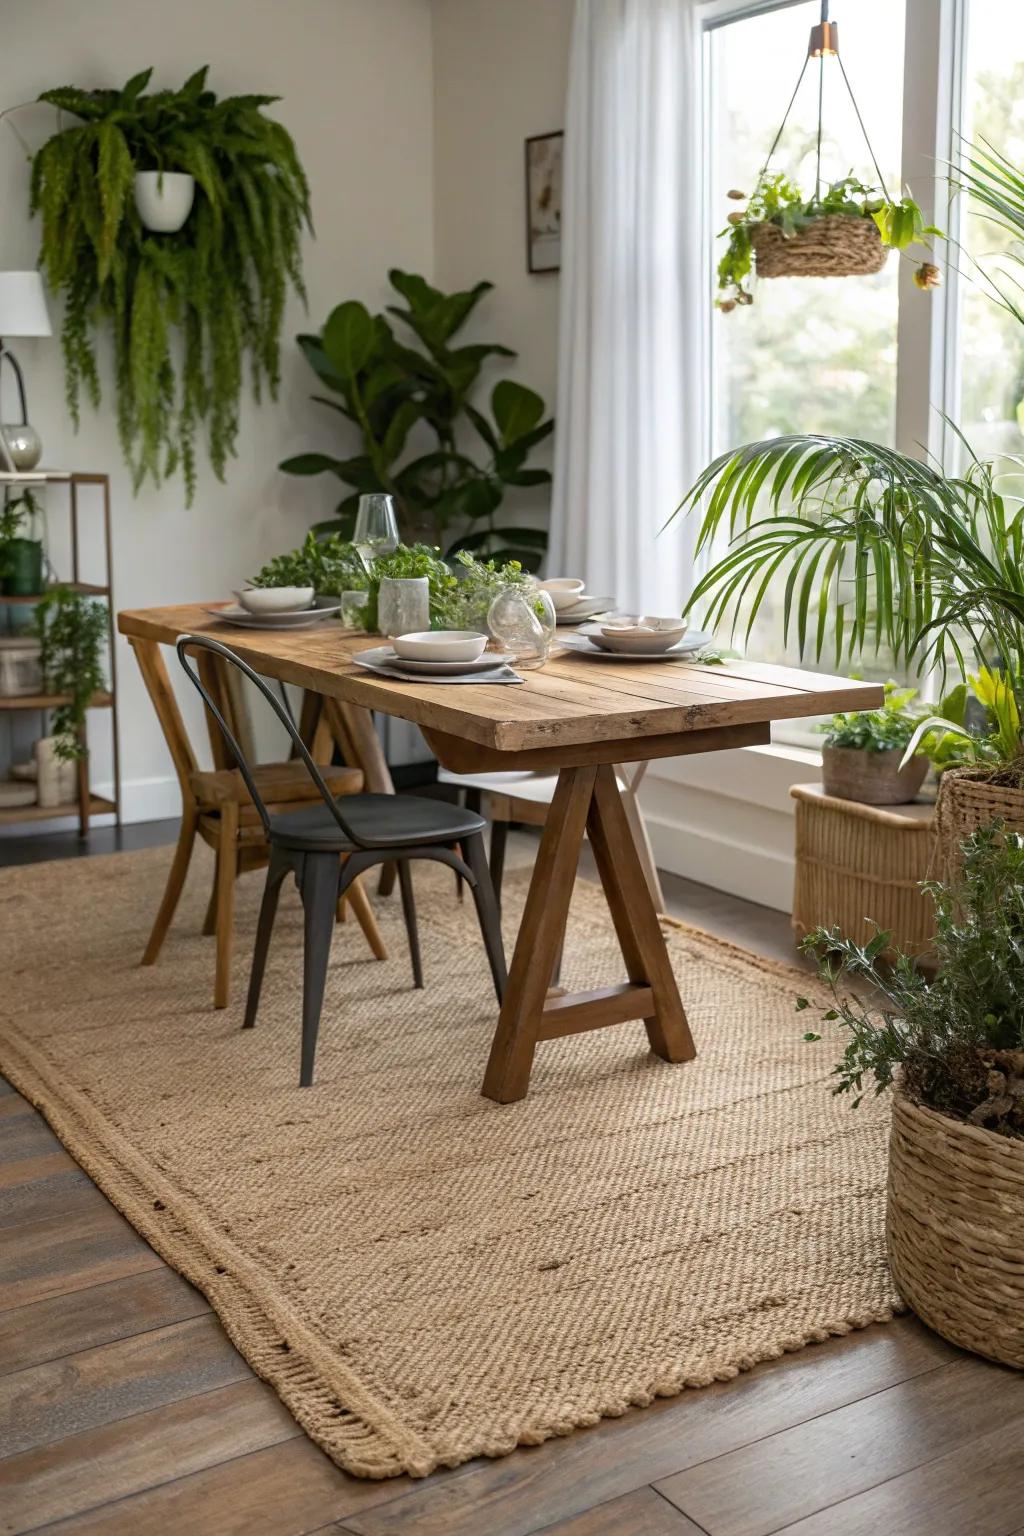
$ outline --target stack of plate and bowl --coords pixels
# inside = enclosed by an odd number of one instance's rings
[[[575,654],[587,655],[606,660],[633,661],[667,661],[691,658],[710,643],[711,636],[705,632],[688,630],[684,620],[669,617],[615,615],[598,622],[583,623],[575,633],[560,636],[560,643]]]
[[[486,651],[489,636],[475,631],[445,631],[439,630],[407,634],[393,638],[390,643],[362,651],[351,659],[358,665],[380,675],[425,681],[522,681],[511,671],[510,664],[516,659],[512,653]]]
[[[552,578],[536,582],[537,586],[548,593],[554,606],[557,626],[575,626],[605,613],[615,607],[615,599],[609,596],[596,596],[586,593],[584,580],[575,578]]]
[[[237,603],[206,609],[215,619],[242,627],[264,629],[302,628],[320,623],[340,613],[340,602],[330,598],[317,598],[313,587],[249,587],[236,592]]]

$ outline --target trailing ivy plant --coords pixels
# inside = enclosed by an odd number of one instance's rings
[[[443,547],[448,555],[461,548],[503,560],[516,559],[531,571],[539,565],[548,538],[543,530],[500,525],[495,521],[508,487],[536,487],[551,482],[549,470],[528,465],[531,452],[554,431],[540,395],[507,378],[493,386],[488,416],[472,398],[483,364],[490,357],[514,358],[514,351],[497,343],[455,344],[455,337],[492,285],[482,281],[468,291],[445,294],[418,276],[395,269],[388,274],[392,286],[405,302],[374,316],[360,303],[351,300],[334,308],[318,336],[300,335],[298,342],[313,370],[335,398],[312,396],[354,425],[360,440],[360,452],[344,458],[313,451],[283,461],[282,470],[298,475],[332,474],[350,488],[338,505],[336,518],[317,527],[350,536],[360,493],[385,491],[395,497],[402,537]]]
[[[64,295],[63,345],[68,408],[77,427],[83,392],[96,407],[102,394],[94,340],[105,328],[113,335],[119,439],[137,489],[148,475],[157,483],[181,467],[189,503],[196,487],[196,432],[204,428],[210,462],[220,480],[234,452],[245,372],[257,400],[263,390],[277,394],[281,322],[289,284],[303,296],[300,253],[301,231],[310,224],[309,189],[291,136],[262,110],[278,97],[250,94],[220,100],[206,85],[207,66],[193,73],[180,90],[145,93],[153,70],[139,72],[120,90],[84,90],[69,86],[43,92],[40,99],[80,119],[47,139],[33,160],[30,206],[42,219],[40,263],[53,289]],[[180,232],[155,234],[144,229],[134,204],[133,186],[136,170],[185,172],[196,179],[194,207]]]
[[[943,234],[937,227],[926,225],[919,207],[910,196],[894,202],[878,188],[867,186],[851,175],[827,186],[823,193],[807,197],[799,187],[783,173],[762,177],[744,210],[729,214],[726,227],[719,235],[729,241],[718,265],[719,296],[715,305],[724,312],[755,302],[749,281],[757,265],[752,234],[758,225],[769,223],[780,229],[784,237],[793,238],[809,228],[815,221],[830,215],[872,220],[884,245],[901,251],[914,243],[924,244],[929,236]],[[923,289],[937,286],[940,280],[938,268],[929,262],[922,262],[915,274],[915,282]],[[743,192],[735,189],[727,195],[733,200],[746,200]]]
[[[41,667],[48,693],[69,695],[69,702],[58,706],[52,711],[51,726],[57,758],[75,760],[85,755],[84,730],[86,712],[94,695],[106,689],[103,654],[108,632],[108,616],[104,605],[86,598],[65,586],[58,586],[48,591],[35,608],[34,631],[41,644]]]

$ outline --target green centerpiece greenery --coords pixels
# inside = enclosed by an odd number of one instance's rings
[[[87,709],[94,695],[106,688],[103,653],[108,631],[108,615],[103,604],[86,598],[65,586],[58,586],[48,591],[35,608],[34,631],[41,644],[40,663],[48,693],[68,696],[68,702],[55,707],[51,719],[51,733],[56,738],[55,753],[62,760],[75,760],[85,755],[84,728]]]
[[[181,466],[189,502],[196,486],[196,432],[205,429],[210,462],[219,479],[234,453],[244,375],[248,372],[254,395],[277,394],[281,322],[289,284],[302,294],[300,241],[310,218],[308,186],[290,134],[262,110],[279,98],[247,94],[220,100],[206,85],[207,67],[194,72],[181,89],[145,92],[153,70],[139,72],[121,89],[85,90],[69,86],[43,92],[40,98],[79,120],[48,138],[33,159],[31,206],[43,219],[40,263],[51,286],[66,299],[62,335],[69,411],[77,426],[83,390],[95,407],[101,399],[95,336],[102,330],[113,336],[118,434],[137,489],[148,474],[157,483]],[[187,173],[196,179],[195,203],[183,227],[175,233],[152,234],[144,228],[133,199],[134,176],[140,170]]]
[[[474,399],[483,365],[490,357],[513,358],[516,353],[502,344],[484,342],[457,344],[456,337],[492,284],[483,281],[468,291],[445,294],[418,276],[393,269],[389,282],[404,302],[374,316],[360,303],[351,300],[334,308],[319,334],[297,338],[308,363],[332,396],[315,395],[313,399],[339,413],[358,432],[360,451],[343,458],[320,452],[303,453],[281,463],[285,472],[301,475],[331,474],[349,488],[338,505],[335,520],[317,527],[350,536],[360,493],[378,491],[394,495],[403,539],[442,547],[448,555],[462,548],[536,569],[546,546],[546,532],[497,522],[507,489],[549,484],[550,471],[528,464],[532,451],[554,431],[540,395],[513,380],[503,379],[491,390],[489,416]]]
[[[750,281],[756,270],[755,234],[760,226],[771,225],[789,240],[812,228],[822,218],[837,216],[872,221],[884,246],[902,251],[913,244],[924,244],[929,236],[943,233],[935,227],[925,224],[919,205],[908,196],[897,202],[887,197],[880,188],[867,186],[851,175],[827,186],[823,192],[809,197],[783,173],[762,177],[744,210],[731,213],[721,237],[728,241],[718,266],[718,309],[727,312],[755,301]],[[921,263],[914,278],[922,288],[935,286],[939,280],[938,269],[931,263]],[[746,200],[743,191],[734,190],[728,194],[733,200]]]
[[[856,945],[837,930],[821,928],[807,935],[802,946],[810,952],[827,952],[820,968],[832,991],[833,1003],[823,1017],[849,1034],[845,1050],[836,1070],[836,1093],[852,1093],[856,1105],[873,1084],[875,1093],[890,1087],[898,1070],[901,1090],[915,1102],[1006,1135],[1024,1137],[1024,838],[996,822],[973,833],[964,843],[962,871],[952,884],[926,883],[936,914],[936,972],[931,980],[907,956],[899,954],[893,966],[881,963],[880,957],[891,949],[891,934],[879,933],[865,946]],[[811,1030],[805,1038],[815,1042],[822,1037]],[[809,1007],[807,999],[800,998],[798,1008]]]
[[[250,585],[257,587],[312,586],[318,596],[338,596],[345,591],[364,590],[368,584],[366,568],[355,546],[336,535],[318,537],[311,531],[298,549],[275,557],[261,568],[250,580]]]

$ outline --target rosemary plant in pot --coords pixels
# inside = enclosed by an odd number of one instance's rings
[[[66,300],[62,334],[68,407],[77,427],[83,392],[95,408],[101,400],[96,336],[105,331],[112,335],[119,438],[137,488],[148,475],[157,483],[181,468],[189,502],[195,492],[198,434],[205,433],[210,464],[220,480],[234,452],[246,372],[255,397],[277,394],[281,324],[289,287],[303,294],[300,245],[310,218],[308,184],[287,129],[264,113],[275,96],[249,95],[220,99],[207,87],[205,66],[176,90],[146,91],[153,71],[144,69],[119,90],[63,87],[47,91],[39,98],[77,119],[48,138],[32,160],[31,209],[42,218],[40,264],[50,284]],[[190,182],[195,196],[189,209],[168,210],[172,197]]]
[[[956,1344],[1017,1367],[1024,1367],[1024,838],[995,822],[971,834],[963,845],[961,868],[953,883],[925,885],[935,903],[938,969],[931,981],[904,955],[892,967],[878,964],[891,936],[880,932],[865,947],[848,941],[835,929],[809,933],[804,945],[829,950],[821,968],[834,993],[825,1028],[845,1032],[848,1041],[836,1070],[836,1093],[851,1092],[855,1106],[866,1092],[894,1089],[886,1238],[892,1272],[901,1295],[929,1326]],[[805,1038],[818,1042],[823,1036],[811,1030]]]

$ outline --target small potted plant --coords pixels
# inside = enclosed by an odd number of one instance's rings
[[[890,967],[878,963],[890,946],[890,934],[880,932],[863,947],[847,939],[836,929],[808,933],[803,947],[828,952],[820,967],[834,998],[823,1018],[850,1036],[836,1069],[836,1093],[852,1093],[855,1108],[866,1092],[894,1089],[887,1213],[887,1244],[894,1279],[902,1297],[931,1328],[960,1346],[1019,1368],[1024,1364],[1024,839],[997,821],[972,833],[963,844],[961,865],[953,882],[924,884],[935,905],[937,970],[930,981],[905,954]],[[857,985],[848,995],[841,986],[847,978]],[[804,1038],[817,1042],[823,1036],[811,1030]]]
[[[319,538],[311,531],[298,549],[275,557],[264,565],[250,580],[250,586],[258,588],[276,587],[313,588],[318,602],[338,601],[343,592],[366,589],[368,578],[364,564],[354,545],[335,534]]]
[[[21,532],[27,520],[30,530],[34,530],[40,509],[38,501],[33,492],[27,489],[7,500],[0,511],[0,588],[9,595],[33,596],[43,591],[44,556],[42,540]]]
[[[825,734],[822,756],[823,788],[827,795],[871,805],[901,804],[913,800],[921,787],[930,763],[920,739],[913,755],[906,757],[908,748],[923,718],[922,711],[911,708],[917,690],[900,688],[892,681],[885,684],[885,700],[881,709],[834,715],[830,723],[822,728]]]
[[[103,664],[103,652],[108,633],[108,616],[104,604],[85,598],[63,585],[49,590],[36,607],[34,619],[34,632],[41,645],[41,667],[48,693],[68,695],[68,702],[52,710],[51,734],[57,759],[62,761],[77,760],[87,753],[84,736],[86,712],[94,695],[106,688]]]

